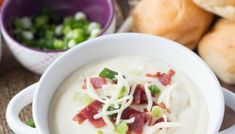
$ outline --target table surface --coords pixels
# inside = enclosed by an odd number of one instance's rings
[[[38,81],[40,77],[39,75],[34,74],[26,69],[20,65],[12,55],[6,45],[3,45],[3,50],[2,59],[0,63],[0,92],[1,90],[0,97],[0,134],[10,134],[10,130],[7,125],[6,123],[5,116],[5,111],[10,99],[17,93],[29,85]],[[235,112],[230,109],[226,106],[224,120],[221,128],[222,130],[234,124],[235,124]],[[20,116],[23,121],[27,120],[32,117],[31,116],[31,108],[32,107],[28,106],[21,112]],[[129,8],[127,5],[127,1],[125,0],[118,0],[117,3],[119,4],[123,14],[124,14],[124,17],[128,15]],[[235,86],[227,85],[222,83],[222,85],[234,92],[235,92]]]

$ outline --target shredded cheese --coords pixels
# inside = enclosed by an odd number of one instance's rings
[[[135,122],[133,121],[135,121],[135,117],[132,117],[132,118],[124,120],[124,119],[120,121],[127,123],[128,124]]]
[[[148,111],[151,112],[152,104],[153,106],[153,101],[151,93],[149,89],[149,85],[147,82],[144,86],[144,88],[146,95],[148,103],[147,108]]]
[[[120,72],[115,76],[117,80],[117,84],[113,84],[109,83],[103,85],[99,91],[96,90],[91,83],[89,78],[86,79],[86,85],[87,89],[86,91],[87,93],[92,99],[97,100],[103,103],[102,110],[93,117],[94,119],[103,118],[105,122],[110,128],[114,129],[114,125],[111,121],[109,117],[109,115],[117,114],[116,120],[115,123],[117,125],[121,122],[129,123],[133,123],[135,120],[135,118],[125,119],[126,120],[121,119],[122,114],[124,110],[132,104],[133,98],[134,92],[135,94],[136,86],[139,84],[144,84],[144,89],[147,99],[147,109],[150,113],[155,99],[152,96],[151,92],[149,89],[150,84],[155,84],[160,86],[161,87],[161,84],[159,84],[158,80],[152,78],[142,77],[134,77],[132,78],[124,77],[124,75]],[[148,133],[146,134],[152,134],[158,130],[159,129],[163,130],[167,130],[167,128],[175,127],[179,127],[182,125],[181,124],[174,122],[167,122],[168,116],[169,118],[169,113],[164,113],[163,116],[164,122],[158,123],[151,127],[150,128]],[[159,103],[163,102],[168,108],[170,104],[171,93],[176,86],[176,84],[175,84],[160,89],[164,89],[163,90],[157,101],[157,103]],[[119,94],[120,92],[123,87],[125,87],[125,92],[121,98],[120,99]],[[111,106],[115,108],[110,111],[109,112],[109,107],[112,107]]]

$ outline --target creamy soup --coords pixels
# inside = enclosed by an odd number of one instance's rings
[[[197,86],[186,76],[183,73],[172,66],[154,58],[137,56],[124,56],[96,62],[84,66],[78,69],[74,72],[60,85],[51,102],[49,113],[49,125],[51,134],[122,134],[126,133],[145,134],[205,134],[207,130],[208,120],[208,114],[205,101]]]

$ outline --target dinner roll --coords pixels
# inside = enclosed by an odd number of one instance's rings
[[[218,15],[225,18],[235,20],[235,0],[194,0],[195,3],[208,11],[209,11]]]
[[[134,9],[132,13],[133,23],[135,31],[145,33],[157,35],[165,37],[176,41],[192,49],[195,47],[202,35],[208,27],[213,19],[213,15],[202,9],[194,4],[192,0],[141,0]]]
[[[223,19],[218,21],[212,31],[205,35],[200,42],[199,45],[198,49],[199,53],[202,57],[216,73],[220,79],[229,84],[235,84],[235,36],[234,38],[235,32],[235,21],[231,21]]]

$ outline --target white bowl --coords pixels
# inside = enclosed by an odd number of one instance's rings
[[[6,114],[7,121],[10,127],[14,132],[22,134],[49,134],[48,117],[48,113],[50,102],[57,88],[63,80],[75,70],[84,65],[101,59],[125,55],[141,55],[155,57],[173,65],[173,66],[186,74],[199,88],[205,98],[207,109],[208,107],[209,119],[207,134],[214,134],[218,132],[221,125],[224,113],[224,100],[221,86],[213,73],[205,63],[195,54],[190,50],[182,46],[175,42],[159,37],[149,35],[129,33],[125,34],[117,34],[104,36],[87,41],[78,46],[77,46],[66,52],[51,65],[42,76],[38,84],[35,84],[29,87],[18,94],[12,99],[8,106]],[[27,126],[20,121],[18,116],[21,109],[29,103],[33,103],[33,116],[37,128],[31,128]],[[230,102],[230,106],[235,109],[234,103],[235,99],[234,94],[226,90],[225,91],[226,95],[228,96],[226,101]],[[229,132],[235,132],[234,127],[226,131]],[[233,102],[230,100],[233,99]]]

